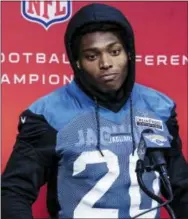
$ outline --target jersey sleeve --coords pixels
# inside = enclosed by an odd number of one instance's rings
[[[41,186],[47,182],[47,177],[49,169],[52,164],[54,159],[56,159],[55,148],[57,131],[52,127],[48,124],[43,115],[37,115],[33,113],[29,110],[26,110],[20,115],[18,127],[19,132],[17,136],[16,141],[9,159],[2,175],[1,191],[2,205],[2,219],[32,219],[32,205],[36,200]]]
[[[188,164],[185,159],[182,152],[182,142],[179,135],[179,131],[178,120],[177,122],[175,107],[172,110],[171,115],[167,122],[166,123],[169,131],[173,138],[171,145],[171,150],[166,156],[168,167],[168,171],[173,191],[174,197],[173,202],[172,200],[171,206],[173,209],[177,218],[188,218]],[[162,188],[163,194],[166,198],[167,195],[164,189],[165,188]]]

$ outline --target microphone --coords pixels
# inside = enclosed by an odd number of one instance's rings
[[[173,199],[173,195],[168,175],[166,167],[166,162],[164,156],[164,152],[169,149],[170,149],[171,146],[168,137],[161,134],[153,133],[155,132],[151,129],[145,129],[141,134],[140,141],[138,146],[137,153],[139,158],[137,162],[136,168],[137,178],[139,184],[141,188],[147,195],[153,199],[155,199],[160,205],[156,207],[146,211],[140,214],[135,216],[134,218],[138,217],[153,210],[157,208],[164,207],[165,207],[168,212],[172,218],[176,218],[173,211],[169,205],[169,204]],[[158,171],[160,174],[163,183],[165,187],[165,188],[169,194],[169,199],[165,202],[158,196],[149,191],[145,185],[142,179],[142,175],[146,169],[147,172],[148,171]]]
[[[151,165],[147,165],[146,168],[147,171],[155,170],[161,172],[162,170],[162,174],[167,174],[167,173],[164,167],[166,166],[166,161],[164,157],[164,155],[165,151],[169,150],[171,147],[168,137],[167,137],[163,135],[154,133],[155,132],[151,129],[146,129],[141,133],[141,137],[140,142],[138,147],[138,151],[137,151],[139,159],[147,161],[147,157],[149,160],[149,164],[152,164],[152,167]]]

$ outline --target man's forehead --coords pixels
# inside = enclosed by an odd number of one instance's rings
[[[96,47],[96,48],[100,47],[104,47],[109,45],[117,43],[121,43],[121,41],[118,36],[118,35],[113,32],[109,32],[95,31],[97,32],[88,33],[83,36],[81,40],[81,47],[84,49],[92,47]]]

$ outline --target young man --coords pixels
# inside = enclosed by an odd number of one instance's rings
[[[51,218],[129,218],[158,205],[141,190],[135,174],[136,163],[139,158],[138,149],[143,130],[149,129],[157,134],[171,139],[171,147],[167,154],[167,165],[174,196],[171,205],[177,217],[188,218],[188,167],[181,151],[181,141],[179,137],[174,102],[163,94],[152,89],[135,83],[135,55],[133,31],[128,21],[121,12],[111,6],[95,3],[82,8],[74,15],[69,23],[65,36],[65,43],[70,62],[75,74],[75,81],[39,99],[20,115],[19,131],[13,151],[2,177],[2,219],[32,219],[31,207],[37,198],[40,187],[46,183],[48,187],[47,200],[47,206]],[[145,173],[143,179],[148,188],[156,195],[160,194],[159,174],[152,172]],[[159,217],[159,212],[157,208],[143,217],[155,218]]]

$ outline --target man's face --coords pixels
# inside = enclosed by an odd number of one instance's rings
[[[125,80],[127,76],[128,72],[128,58],[127,54],[119,37],[115,33],[111,32],[107,32],[97,31],[98,32],[89,33],[84,35],[81,40],[79,60],[78,63],[82,69],[84,69],[88,74],[88,78],[92,84],[96,86],[100,90],[104,92],[112,91],[116,91],[121,87]]]

